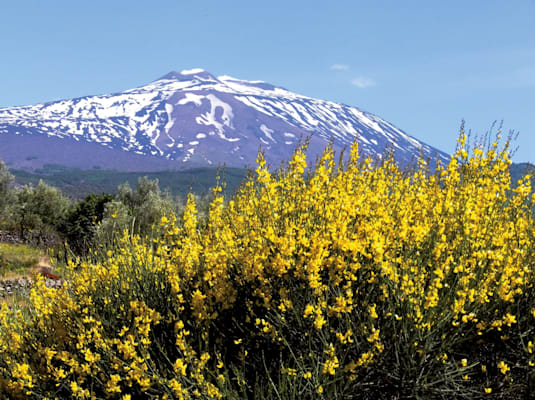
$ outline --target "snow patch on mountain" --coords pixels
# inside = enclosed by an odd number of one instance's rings
[[[182,69],[181,74],[186,75],[188,75],[200,73],[204,72],[204,70],[199,68],[195,68],[193,69],[187,70],[183,70]]]
[[[350,146],[357,137],[363,153],[374,155],[381,154],[387,146],[394,146],[397,158],[407,160],[420,154],[447,162],[448,155],[433,148],[408,135],[383,119],[354,107],[307,97],[261,81],[245,81],[225,75],[216,78],[205,70],[196,68],[178,72],[174,71],[149,84],[115,94],[90,96],[41,104],[0,109],[0,142],[2,134],[39,135],[95,143],[108,148],[134,152],[143,155],[161,157],[173,161],[208,163],[227,162],[234,166],[243,165],[241,159],[252,165],[259,145],[273,151],[267,157],[272,157],[274,161],[289,157],[297,138],[311,136],[318,149],[331,141],[339,148]]]
[[[262,124],[260,127],[260,129],[264,134],[267,138],[273,142],[276,142],[272,135],[274,132],[274,130],[268,128],[266,125]]]

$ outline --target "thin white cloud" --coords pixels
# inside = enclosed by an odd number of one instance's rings
[[[349,65],[345,64],[332,64],[330,68],[331,70],[340,71],[345,71],[349,70]]]
[[[351,84],[359,88],[365,88],[372,87],[376,85],[376,83],[373,79],[365,77],[360,77],[352,79]]]

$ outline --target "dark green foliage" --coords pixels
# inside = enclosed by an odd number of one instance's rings
[[[113,200],[113,195],[103,193],[101,194],[90,194],[83,200],[76,203],[74,207],[69,210],[63,222],[59,227],[59,232],[64,236],[72,250],[79,255],[85,254],[94,243],[97,226],[102,220],[104,216],[105,207],[107,203]]]
[[[226,168],[222,170],[215,168],[198,168],[181,171],[139,172],[125,172],[95,169],[91,170],[83,170],[54,165],[46,165],[45,167],[34,172],[12,169],[12,173],[15,177],[15,182],[20,185],[31,184],[37,184],[40,179],[60,189],[67,196],[73,199],[82,199],[90,193],[116,193],[118,186],[123,183],[128,182],[132,187],[136,185],[139,178],[143,176],[153,180],[158,179],[160,187],[169,190],[172,195],[184,197],[190,192],[201,195],[208,193],[210,189],[216,185],[218,173],[221,173],[221,178],[226,184],[225,190],[227,194],[232,195],[249,172],[245,169],[235,168]]]

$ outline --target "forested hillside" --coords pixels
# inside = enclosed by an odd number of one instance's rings
[[[210,188],[216,186],[218,175],[226,184],[225,192],[233,194],[248,173],[247,169],[233,168],[196,168],[183,171],[140,172],[123,172],[119,171],[94,169],[90,170],[84,170],[57,165],[47,165],[42,168],[31,172],[26,170],[13,169],[9,170],[14,176],[16,185],[37,184],[40,180],[59,189],[67,196],[72,199],[81,199],[92,193],[116,193],[118,185],[128,182],[131,186],[135,185],[140,177],[145,176],[153,180],[157,178],[162,189],[168,189],[172,195],[184,197],[190,192],[203,195],[209,192]]]

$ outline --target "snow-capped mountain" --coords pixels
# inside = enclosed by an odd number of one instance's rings
[[[275,166],[288,159],[301,139],[310,138],[309,154],[318,155],[330,141],[337,151],[351,145],[357,135],[361,151],[368,154],[381,154],[387,145],[393,147],[397,160],[408,160],[417,154],[446,161],[448,156],[408,135],[379,117],[350,106],[303,96],[261,81],[245,81],[226,76],[215,77],[201,68],[179,72],[171,72],[150,84],[116,94],[92,96],[28,106],[12,107],[0,109],[0,157],[13,167],[34,167],[49,163],[85,168],[108,168],[144,171],[222,165],[239,167],[254,165],[259,147],[264,150],[268,163]]]

